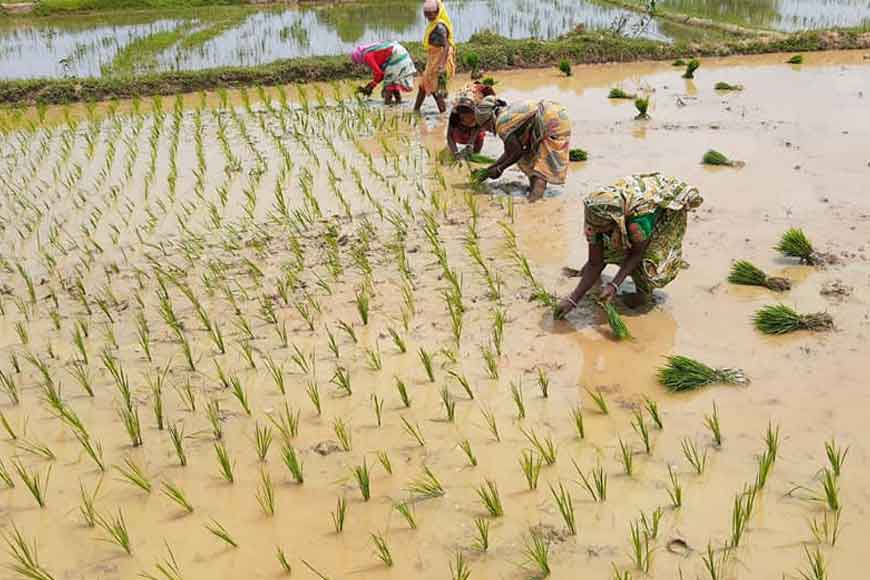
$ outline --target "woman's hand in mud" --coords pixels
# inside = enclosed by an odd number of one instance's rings
[[[570,312],[576,307],[576,302],[570,296],[561,300],[556,307],[553,315],[555,320],[561,320]]]

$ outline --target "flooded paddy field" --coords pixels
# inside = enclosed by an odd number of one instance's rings
[[[867,201],[870,64],[859,52],[809,54],[801,67],[783,64],[789,54],[704,61],[692,82],[666,63],[579,67],[570,79],[551,71],[516,71],[496,77],[505,99],[550,98],[567,105],[573,121],[572,145],[589,151],[589,161],[572,165],[567,184],[534,205],[515,195],[523,176],[511,170],[481,193],[468,188],[468,172],[433,162],[443,143],[445,118],[356,102],[348,85],[289,87],[2,113],[0,145],[0,387],[3,532],[38,544],[38,567],[47,579],[282,577],[288,566],[298,578],[455,578],[463,566],[476,578],[526,579],[543,573],[529,556],[546,552],[551,578],[632,576],[710,578],[705,558],[727,579],[798,578],[818,552],[831,578],[860,578],[868,484],[865,383],[870,205]],[[706,201],[690,218],[684,257],[690,264],[645,313],[618,304],[635,340],[615,343],[595,302],[585,302],[565,321],[554,322],[538,290],[564,295],[575,283],[560,272],[586,261],[580,196],[625,174],[659,170],[698,185]],[[657,383],[656,372],[669,354],[686,354],[714,366],[741,367],[753,383],[672,395]],[[762,337],[750,324],[756,308],[781,301],[803,311],[828,311],[836,321],[834,332]],[[818,269],[778,256],[772,248],[789,227],[802,227],[820,250],[838,256],[839,263]],[[787,295],[725,282],[734,259],[746,259],[793,282]],[[825,442],[849,453],[834,484],[836,504],[824,499]],[[651,96],[650,121],[635,121],[632,103],[606,99],[614,86]],[[746,163],[742,168],[707,168],[699,160],[712,147]],[[750,518],[735,543],[734,505],[753,499]],[[776,458],[759,487],[759,462],[772,447]],[[556,501],[570,497],[574,519],[562,517]],[[715,411],[721,425],[721,446],[708,427]],[[719,81],[744,85],[740,92],[716,92]],[[484,153],[498,155],[501,147],[490,137]],[[687,458],[693,449],[704,462],[697,470]]]

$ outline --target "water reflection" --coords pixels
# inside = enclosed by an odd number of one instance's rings
[[[682,12],[717,20],[723,20],[740,24],[789,31],[835,27],[847,27],[870,23],[870,1],[866,0],[659,0],[660,5]]]

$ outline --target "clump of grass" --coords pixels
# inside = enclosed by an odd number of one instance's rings
[[[642,529],[642,523],[635,521],[630,524],[630,537],[631,549],[630,556],[635,567],[645,575],[649,572],[652,561],[652,548],[649,535],[646,531]]]
[[[445,491],[440,481],[430,469],[428,466],[423,468],[423,474],[410,483],[407,489],[410,493],[426,498],[436,498],[444,495]]]
[[[347,452],[351,450],[352,446],[352,433],[348,425],[341,419],[337,417],[333,424],[333,429],[336,436],[343,451]]]
[[[621,316],[613,305],[609,302],[602,305],[605,312],[608,324],[615,339],[618,341],[633,338],[627,326]]]
[[[400,503],[395,505],[396,511],[405,519],[411,529],[417,529],[416,515],[414,510],[413,505],[406,502]]]
[[[728,281],[734,284],[765,287],[774,291],[785,291],[790,289],[791,285],[789,279],[778,277],[771,277],[750,262],[743,260],[739,260],[732,265],[731,271],[728,277]]]
[[[799,55],[794,55],[787,60],[787,64],[798,65],[803,64],[803,55],[797,54]]]
[[[214,447],[220,470],[220,474],[223,479],[230,483],[234,483],[235,479],[234,474],[234,463],[229,456],[228,450],[223,442],[214,443]]]
[[[732,84],[725,82],[720,81],[715,84],[715,90],[722,91],[742,91],[744,87],[739,84]]]
[[[420,447],[425,447],[425,439],[423,435],[422,430],[419,423],[411,424],[405,417],[401,417],[401,419],[405,432],[413,438]]]
[[[578,436],[581,439],[585,439],[585,431],[584,418],[582,412],[582,408],[578,405],[576,405],[571,408],[571,414],[574,426]]]
[[[557,457],[557,447],[553,441],[551,436],[548,436],[542,440],[538,436],[533,429],[527,431],[521,427],[521,431],[531,445],[544,460],[547,465],[555,465]]]
[[[610,90],[608,97],[610,99],[625,99],[632,100],[638,97],[633,93],[629,93],[618,87],[615,87]]]
[[[722,437],[721,426],[717,407],[714,401],[713,406],[713,410],[712,414],[704,416],[704,423],[712,435],[714,444],[721,449],[722,443]]]
[[[634,410],[634,419],[632,422],[632,427],[639,436],[644,446],[645,451],[647,455],[651,455],[652,445],[649,429],[644,418],[642,411],[638,410]]]
[[[458,447],[462,450],[466,457],[470,466],[475,467],[477,466],[478,462],[477,458],[474,453],[469,440],[465,439],[459,442]]]
[[[784,256],[788,257],[799,258],[801,262],[810,265],[816,265],[822,262],[822,257],[815,251],[811,242],[802,229],[796,228],[791,228],[782,235],[779,243],[773,248]]]
[[[36,501],[40,508],[45,508],[46,502],[46,496],[52,467],[50,464],[43,475],[35,470],[31,470],[27,468],[17,459],[13,459],[12,462],[13,467],[30,493]]]
[[[123,512],[119,509],[116,516],[108,518],[103,516],[97,516],[96,523],[101,528],[108,534],[108,541],[116,544],[124,550],[128,555],[132,555],[132,548],[129,534]]]
[[[39,563],[37,544],[35,539],[31,544],[26,540],[13,521],[11,533],[4,531],[0,533],[7,547],[7,551],[12,560],[8,568],[22,578],[33,580],[55,580],[54,576]]]
[[[572,69],[571,64],[568,60],[564,59],[560,61],[558,67],[559,71],[564,75],[568,77],[572,76]]]
[[[725,166],[732,167],[738,163],[730,159],[722,153],[716,150],[710,149],[703,154],[702,161],[703,165],[720,166]]]
[[[575,536],[577,532],[576,525],[576,519],[574,509],[573,500],[569,492],[568,492],[560,481],[558,489],[550,485],[550,490],[559,511],[568,529],[570,535]]]
[[[337,498],[336,509],[331,514],[334,529],[336,534],[341,533],[343,530],[345,524],[347,512],[347,502],[346,498],[342,496]]]
[[[285,443],[282,447],[282,460],[296,483],[300,484],[304,483],[303,464],[298,455],[294,447],[288,443]]]
[[[367,464],[365,458],[362,464],[353,468],[352,472],[360,491],[363,500],[367,502],[371,498],[370,476]]]
[[[526,408],[525,408],[523,391],[521,383],[512,381],[510,385],[512,399],[517,409],[517,415],[518,419],[524,419],[526,415]]]
[[[488,429],[493,436],[493,437],[497,442],[501,441],[497,423],[496,419],[494,414],[486,409],[482,409],[481,412],[487,425]]]
[[[807,314],[800,314],[793,309],[783,304],[764,306],[754,314],[753,321],[756,328],[764,334],[779,335],[801,330],[821,331],[833,329],[833,319],[829,314],[822,312]]]
[[[749,382],[742,370],[731,368],[713,368],[691,358],[679,355],[668,356],[667,364],[658,370],[658,378],[659,382],[673,392],[692,390],[714,383],[742,385]]]
[[[676,59],[676,60],[672,62],[672,66],[677,67],[682,67],[686,65],[686,62],[682,59]]]
[[[271,427],[268,425],[261,425],[258,421],[255,425],[255,443],[258,460],[262,463],[266,461],[267,455],[273,441],[273,433]]]
[[[524,540],[524,552],[526,565],[535,570],[538,578],[549,577],[551,570],[549,560],[551,544],[549,539],[545,537],[542,533],[536,530],[531,530]]]
[[[829,442],[825,442],[825,447],[826,455],[832,470],[835,476],[839,477],[841,474],[843,464],[844,464],[849,451],[849,447],[843,448],[839,447],[833,437]]]
[[[382,534],[371,534],[371,538],[376,550],[376,555],[387,567],[392,567],[394,563],[390,548]]]
[[[152,489],[152,484],[142,468],[130,457],[125,457],[124,462],[124,466],[120,466],[116,465],[115,468],[127,482],[137,487],[150,494]]]
[[[599,412],[605,415],[609,414],[609,410],[607,402],[603,392],[599,388],[594,392],[587,388],[586,387],[586,392],[592,397],[593,401],[596,405],[599,410]]]
[[[674,509],[681,508],[683,501],[683,489],[676,472],[671,465],[668,465],[668,471],[669,481],[666,488],[671,504]]]
[[[418,351],[418,355],[423,366],[427,377],[430,382],[435,382],[434,369],[433,355],[421,347]]]
[[[162,484],[162,492],[166,497],[181,507],[188,513],[193,513],[194,507],[188,499],[186,493],[179,487],[172,482],[164,481]]]
[[[462,552],[457,551],[452,562],[450,564],[451,576],[452,580],[469,580],[471,576],[471,571]]]
[[[475,549],[481,552],[487,552],[489,545],[489,536],[490,520],[483,517],[477,517],[474,521],[476,536],[472,544]]]
[[[606,502],[607,496],[608,476],[603,467],[599,465],[592,469],[588,476],[582,471],[576,462],[573,459],[572,462],[585,488],[595,502]]]
[[[630,445],[626,445],[621,438],[618,438],[618,443],[619,453],[618,457],[623,466],[623,469],[626,476],[631,477],[634,472],[634,452]]]
[[[826,511],[822,515],[820,520],[815,518],[809,521],[811,532],[817,543],[829,543],[832,547],[836,545],[839,534],[841,510],[831,513]]]
[[[663,430],[663,423],[658,403],[655,401],[645,396],[644,399],[644,407],[659,430]]]
[[[686,436],[681,442],[682,451],[685,457],[698,475],[702,475],[706,466],[707,456],[707,451],[705,448],[702,453],[699,451],[695,442]]]
[[[636,120],[646,120],[650,118],[648,112],[650,97],[646,96],[647,97],[639,97],[634,100],[635,107],[638,113],[635,117]]]
[[[205,524],[205,528],[213,535],[221,540],[228,545],[234,548],[238,548],[238,543],[226,529],[222,524],[213,519],[210,523]]]
[[[578,148],[574,148],[569,151],[569,160],[573,162],[583,162],[588,160],[588,152],[582,149]]]
[[[682,77],[686,79],[693,79],[695,71],[700,67],[700,61],[696,59],[690,59],[686,64],[686,69]]]
[[[273,482],[269,473],[265,468],[261,468],[260,475],[260,482],[257,488],[256,494],[256,498],[264,514],[269,517],[274,516],[276,509],[276,499]]]
[[[798,572],[802,580],[828,580],[827,566],[823,554],[818,546],[812,551],[806,546],[804,546],[805,556],[807,560],[807,564],[805,569],[799,569]]]

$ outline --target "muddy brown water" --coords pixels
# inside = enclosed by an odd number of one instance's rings
[[[807,521],[824,515],[824,505],[788,494],[798,485],[819,492],[827,439],[850,449],[839,484],[843,513],[838,544],[821,546],[832,579],[858,579],[867,525],[863,516],[867,476],[866,411],[870,206],[867,201],[870,65],[860,52],[810,54],[802,67],[783,64],[788,55],[706,60],[692,82],[665,63],[645,63],[579,67],[568,80],[550,70],[499,74],[500,94],[509,100],[550,98],[567,105],[573,120],[573,144],[589,151],[590,161],[572,166],[567,185],[533,206],[515,197],[512,227],[541,284],[564,295],[576,281],[560,277],[562,266],[580,267],[585,257],[579,198],[597,186],[629,173],[661,170],[698,185],[706,201],[690,220],[684,255],[690,264],[647,314],[624,311],[635,340],[615,344],[594,307],[586,305],[558,324],[535,302],[505,249],[500,221],[511,222],[504,190],[522,178],[512,170],[491,187],[496,196],[478,195],[480,248],[504,280],[502,303],[508,315],[499,380],[488,379],[479,348],[490,341],[493,300],[463,247],[469,221],[461,171],[446,170],[443,193],[425,151],[442,147],[443,119],[428,114],[421,123],[371,131],[375,110],[355,132],[341,128],[358,114],[332,110],[293,118],[312,144],[312,155],[303,151],[289,129],[281,139],[295,162],[283,185],[291,207],[301,207],[300,174],[310,169],[323,215],[342,212],[329,185],[327,163],[335,170],[355,221],[333,219],[349,242],[340,249],[345,272],[334,282],[324,265],[323,224],[317,223],[299,237],[306,263],[293,299],[315,296],[323,310],[311,332],[296,309],[275,296],[275,282],[292,259],[287,231],[269,221],[282,156],[263,128],[279,133],[278,114],[245,111],[238,93],[229,95],[250,138],[250,146],[229,114],[219,113],[243,172],[225,174],[225,156],[218,144],[217,95],[209,96],[203,118],[204,200],[196,198],[195,96],[187,97],[176,159],[179,174],[174,205],[168,195],[172,99],[164,99],[165,121],[148,198],[150,113],[135,138],[129,103],[120,105],[120,139],[98,111],[98,143],[89,162],[83,121],[69,160],[61,163],[63,111],[49,110],[45,126],[25,147],[11,131],[2,136],[2,257],[34,274],[38,303],[31,307],[21,276],[5,271],[0,366],[21,387],[21,404],[0,406],[20,438],[2,437],[0,453],[17,486],[0,490],[0,520],[39,540],[39,560],[58,579],[127,579],[154,570],[170,545],[185,578],[280,578],[275,546],[285,550],[296,578],[315,578],[303,560],[329,578],[446,578],[456,553],[462,552],[475,578],[525,578],[523,538],[534,525],[548,532],[553,578],[610,577],[612,565],[631,570],[629,524],[643,512],[665,509],[649,575],[660,578],[707,578],[700,556],[709,544],[719,551],[729,537],[733,497],[754,477],[768,423],[781,428],[780,453],[739,549],[735,549],[725,578],[795,578],[806,565],[803,547],[815,545]],[[170,284],[170,295],[195,354],[197,371],[192,373],[159,313],[153,274],[138,293],[153,336],[153,364],[148,363],[136,338],[136,271],[153,272],[146,256],[187,271],[187,282],[223,330],[228,354],[219,356],[188,300]],[[434,384],[427,381],[416,352],[455,348],[441,292],[446,286],[421,226],[433,190],[448,208],[434,212],[451,267],[462,274],[466,313],[457,364],[437,356]],[[655,369],[673,352],[692,356],[715,366],[740,366],[753,379],[749,387],[714,386],[689,394],[671,395],[655,382]],[[395,233],[354,185],[353,167],[375,200],[401,213],[404,198],[412,209],[405,246],[415,281],[416,316],[402,331],[400,277],[387,245]],[[29,350],[44,359],[68,403],[102,444],[107,471],[102,477],[70,432],[42,401],[39,376],[24,356]],[[835,332],[767,338],[754,331],[749,319],[759,306],[781,300],[803,311],[828,310],[836,322]],[[278,433],[264,465],[255,455],[254,429],[285,402],[301,412],[300,431],[291,443],[304,461],[305,482],[294,484],[281,460]],[[259,355],[252,370],[241,357],[242,332],[220,288],[210,297],[202,277],[209,261],[229,267],[226,279],[254,332],[253,349],[284,364],[287,395],[278,392]],[[117,414],[121,398],[99,359],[110,327],[119,345],[113,351],[130,378],[143,426],[144,446],[131,448]],[[308,377],[293,366],[272,325],[257,318],[260,295],[267,295],[298,348],[314,355],[324,414],[317,416],[305,393]],[[107,516],[123,510],[132,542],[132,557],[107,541],[102,530],[85,526],[79,513],[79,482],[90,490],[103,478],[96,509]],[[778,257],[772,248],[786,227],[802,226],[821,250],[842,256],[841,264],[817,270]],[[358,242],[363,213],[375,227],[369,256],[374,280],[370,323],[362,326],[352,297],[362,278],[349,249]],[[183,423],[188,465],[179,466],[167,432],[156,430],[146,379],[171,360],[164,402],[167,423]],[[538,489],[529,492],[517,461],[528,443],[520,428],[553,438],[559,449],[556,465],[543,468]],[[725,283],[731,261],[740,258],[795,281],[787,295]],[[486,516],[475,490],[488,478],[498,483],[506,515],[491,520],[489,552],[475,552],[473,519]],[[225,443],[235,463],[236,483],[220,480],[204,406],[214,397],[222,401]],[[95,398],[85,396],[68,372],[78,356],[72,340],[76,320],[89,321],[88,351]],[[665,430],[652,430],[653,452],[648,457],[631,425],[633,411],[646,395],[661,405]],[[118,301],[111,325],[95,305],[91,317],[60,283],[81,271],[93,305],[108,284]],[[40,510],[11,466],[13,458],[41,473],[52,467],[46,507]],[[586,471],[600,464],[610,476],[607,502],[595,504],[579,484],[572,460]],[[607,101],[613,85],[652,95],[651,121],[635,122],[632,103]],[[568,536],[548,486],[562,481],[574,498],[578,535]],[[441,498],[419,500],[405,490],[426,465],[447,490]],[[155,485],[150,495],[122,481],[112,466],[135,458]],[[218,382],[214,362],[240,379],[251,397],[251,418]],[[333,439],[336,418],[352,426],[352,450],[320,456],[313,446]],[[265,517],[256,499],[262,468],[272,475],[277,503],[275,517]],[[695,475],[680,450],[685,437],[709,454],[704,475]],[[709,147],[747,163],[740,169],[709,169],[699,162]],[[363,502],[350,473],[365,460],[372,471],[372,499]],[[179,243],[180,222],[202,238],[203,250],[187,262]],[[161,494],[163,480],[183,487],[195,509],[189,515]],[[684,488],[684,506],[670,509],[666,488],[668,466],[673,465]],[[703,422],[716,403],[725,443],[715,449]],[[341,397],[330,381],[337,363],[350,370],[353,394]],[[385,535],[395,564],[388,569],[375,556],[371,533]],[[196,412],[186,411],[174,387],[189,379],[198,399]],[[203,527],[214,519],[230,531],[240,547],[226,547]],[[348,498],[347,525],[335,534],[330,515],[339,496]],[[635,474],[626,477],[617,458],[620,439],[634,450]],[[836,299],[819,294],[824,284],[835,279],[852,288],[851,295]],[[527,418],[518,420],[509,385],[522,381]],[[21,439],[48,445],[57,457],[49,462],[23,449]],[[411,500],[419,525],[411,530],[392,505]],[[456,403],[455,421],[447,423],[439,392],[446,385]],[[476,395],[472,401],[448,374],[448,367],[466,374]],[[611,414],[598,413],[584,387],[605,392]],[[582,405],[586,439],[577,439],[569,410]],[[394,375],[408,383],[412,407],[404,409],[394,387]],[[420,426],[427,444],[422,448],[405,432],[400,417]],[[550,398],[542,398],[534,378],[538,367],[550,374]],[[364,348],[380,349],[384,368],[368,370]],[[59,294],[60,332],[50,320],[50,288]],[[340,364],[329,353],[324,325],[333,330],[341,350]],[[387,332],[391,326],[407,338],[408,353],[398,353]],[[485,408],[496,418],[502,441],[493,439],[481,414]],[[252,220],[244,219],[245,189],[258,192]],[[468,438],[479,462],[469,467],[457,443]],[[259,288],[240,257],[255,261],[265,277]],[[680,556],[665,549],[674,537],[686,541],[691,551]],[[57,275],[50,275],[35,248],[56,256]],[[99,178],[112,141],[118,148],[107,179]],[[384,398],[382,426],[378,429],[370,395]],[[358,345],[336,328],[340,319],[355,325]],[[718,80],[745,85],[740,93],[716,92]],[[374,453],[388,451],[394,473],[385,473]],[[64,224],[56,246],[48,242],[52,220]],[[257,255],[255,224],[270,235]],[[39,241],[25,229],[42,212]],[[209,201],[224,218],[219,228],[209,219]],[[68,191],[64,183],[78,163],[83,171]],[[135,152],[130,179],[123,174],[129,148]],[[237,246],[219,244],[231,236],[230,222],[239,234]],[[15,322],[28,330],[29,345],[21,345]],[[17,353],[23,373],[13,374],[10,354]],[[229,202],[221,209],[217,191],[225,184]],[[316,284],[315,273],[330,283],[331,295]],[[499,145],[490,137],[485,152],[499,154]],[[256,152],[266,170],[258,185]],[[120,272],[107,278],[103,268],[115,263]],[[146,207],[159,218],[150,232]],[[86,118],[83,107],[72,107],[72,116]]]

